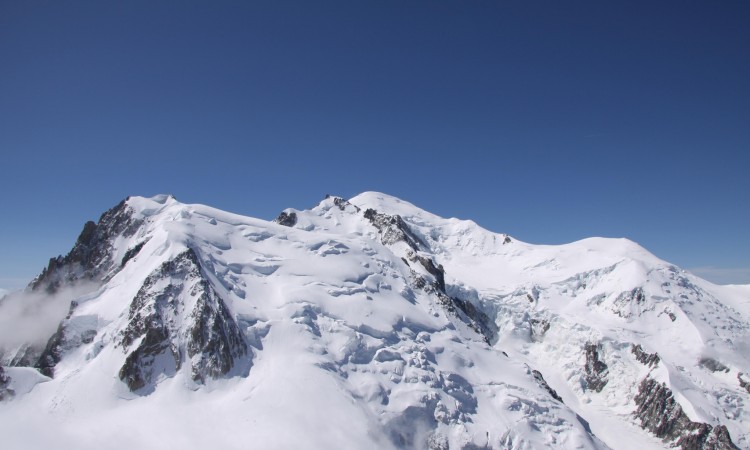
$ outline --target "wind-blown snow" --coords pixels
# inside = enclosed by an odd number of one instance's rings
[[[745,406],[749,393],[737,381],[750,372],[750,286],[716,286],[663,261],[627,239],[591,238],[560,246],[538,246],[485,230],[472,221],[440,218],[400,199],[369,191],[346,201],[329,197],[310,210],[297,211],[293,227],[224,212],[207,206],[183,204],[168,196],[130,198],[126,203],[143,223],[135,235],[117,238],[112,260],[126,262],[99,290],[80,297],[67,323],[71,333],[96,332],[92,341],[67,349],[50,380],[27,368],[7,368],[16,395],[0,405],[0,436],[20,448],[70,447],[75,448],[404,448],[664,448],[667,444],[641,428],[633,415],[638,384],[646,375],[666,383],[690,420],[727,427],[736,445],[750,447],[750,417]],[[186,367],[158,376],[153,390],[133,393],[117,376],[125,358],[124,349],[116,345],[128,321],[128,309],[148,276],[189,248],[196,252],[206,279],[224,301],[247,339],[249,373],[231,372],[225,377],[196,384]],[[445,294],[484,313],[497,336],[481,336],[463,312],[450,312],[440,300],[437,278],[419,258],[432,261],[444,271]],[[369,209],[392,216],[399,215],[417,241],[417,249],[402,241],[384,243],[379,230],[363,214]],[[587,345],[592,345],[607,368],[603,373],[587,373]],[[654,368],[638,361],[632,349],[635,343],[661,360]],[[562,400],[558,402],[533,373],[537,370]],[[592,375],[605,383],[599,392],[593,389]],[[719,362],[724,369],[713,371],[708,360]]]

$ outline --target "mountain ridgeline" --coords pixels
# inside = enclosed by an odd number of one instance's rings
[[[44,448],[43,438],[6,425],[16,414],[31,417],[29,426],[53,431],[56,423],[82,431],[73,436],[59,430],[68,445],[93,449],[107,443],[122,447],[159,448],[158,441],[147,438],[162,429],[177,432],[186,447],[204,448],[209,434],[217,445],[236,449],[251,441],[258,447],[471,449],[476,448],[632,448],[733,449],[750,447],[750,360],[750,286],[716,286],[659,259],[636,244],[623,239],[592,238],[560,246],[537,246],[485,230],[470,221],[442,218],[388,195],[368,191],[349,200],[329,196],[309,210],[286,209],[272,222],[232,214],[201,205],[180,204],[173,196],[131,197],[104,213],[98,222],[87,222],[69,254],[54,258],[26,290],[0,299],[0,314],[10,314],[5,306],[29,296],[65,302],[66,312],[55,330],[41,340],[0,348],[0,433],[27,448]],[[120,440],[123,425],[140,432]],[[96,438],[81,438],[94,429]]]

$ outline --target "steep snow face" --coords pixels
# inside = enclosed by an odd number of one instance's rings
[[[628,240],[593,238],[562,246],[535,246],[483,229],[471,221],[441,218],[394,197],[368,191],[349,200],[330,196],[308,211],[284,210],[274,222],[239,216],[205,206],[180,204],[172,196],[132,197],[87,226],[69,256],[54,259],[29,289],[53,291],[87,279],[95,288],[73,299],[68,314],[38,356],[26,350],[26,362],[48,376],[26,367],[5,367],[0,376],[0,434],[26,449],[65,445],[78,448],[219,447],[324,448],[662,448],[676,442],[684,448],[748,447],[750,422],[744,404],[750,391],[747,287],[717,287],[669,265]],[[659,408],[648,407],[653,400],[669,404],[674,426],[664,433]],[[3,364],[21,361],[16,351]]]

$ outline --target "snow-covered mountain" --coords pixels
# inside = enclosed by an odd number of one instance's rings
[[[274,222],[235,215],[201,205],[181,204],[171,196],[131,197],[86,225],[69,255],[55,258],[24,292],[10,294],[0,302],[3,345],[0,385],[0,433],[4,448],[425,448],[433,449],[650,448],[723,449],[750,447],[750,286],[716,286],[661,260],[629,240],[593,238],[559,246],[532,245],[482,229],[475,222],[438,217],[400,199],[368,191],[349,200],[329,196],[311,210],[284,210]],[[53,326],[27,326],[44,320]]]

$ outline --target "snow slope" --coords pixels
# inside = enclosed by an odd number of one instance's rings
[[[657,258],[635,243],[621,239],[592,238],[560,246],[536,246],[485,230],[470,221],[440,218],[399,199],[369,191],[347,201],[331,196],[309,211],[285,210],[274,223],[240,216],[201,205],[183,205],[170,196],[133,197],[86,226],[70,255],[54,260],[29,289],[54,293],[73,283],[96,282],[89,292],[74,297],[69,313],[44,348],[6,348],[3,365],[34,365],[51,378],[25,367],[5,367],[7,399],[0,404],[0,434],[16,448],[74,447],[79,448],[246,448],[612,448],[731,448],[728,438],[741,448],[750,447],[750,418],[744,405],[750,393],[750,365],[749,286],[715,286]],[[658,401],[670,407],[669,414],[649,406]]]

